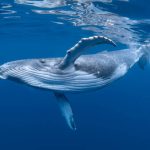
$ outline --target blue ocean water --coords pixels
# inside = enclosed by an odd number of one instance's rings
[[[76,94],[67,94],[72,106],[74,112],[77,128],[76,132],[71,131],[64,122],[64,118],[60,114],[55,97],[51,92],[34,89],[24,85],[5,80],[0,80],[0,150],[83,150],[143,150],[150,150],[150,144],[150,68],[148,65],[143,72],[136,64],[128,73],[125,77],[120,80],[101,90],[93,92]],[[118,45],[115,49],[110,46],[99,46],[89,51],[89,53],[93,53],[105,50],[117,50],[135,45],[142,45],[150,41],[150,0],[0,0],[0,64],[14,60],[30,58],[38,58],[57,57],[64,56],[66,51],[83,37],[87,37],[95,35],[101,35],[106,36],[114,40]]]

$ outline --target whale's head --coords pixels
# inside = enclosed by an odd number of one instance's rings
[[[58,66],[59,64],[62,60],[62,58],[48,58],[44,59],[30,59],[14,61],[6,63],[0,66],[0,79],[8,79],[16,82],[23,83],[36,87],[45,89],[58,90],[62,89],[63,90],[67,88],[64,86],[66,79],[68,83],[70,81],[71,81],[74,76],[74,70],[71,69],[67,70],[60,70]]]
[[[53,68],[58,68],[56,67],[59,62],[60,64],[61,59],[27,59],[25,60],[21,60],[8,62],[3,64],[3,65],[0,66],[0,79],[5,79],[15,77],[21,78],[27,76],[35,76],[35,74],[39,74],[41,72],[46,73],[51,72],[57,70]]]

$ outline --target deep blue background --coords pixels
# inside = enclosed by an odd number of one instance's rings
[[[71,131],[66,125],[60,113],[53,93],[32,88],[5,80],[0,80],[0,150],[78,150],[135,150],[150,150],[150,68],[147,66],[143,72],[136,64],[124,78],[101,90],[92,93],[74,94],[66,94],[70,100],[74,113],[77,126],[77,131],[75,132]],[[43,15],[34,13],[30,10],[38,8],[33,6],[16,4],[13,0],[0,1],[0,64],[1,63],[18,59],[47,57],[57,57],[64,56],[65,52],[82,37],[86,37],[98,34],[90,30],[83,30],[82,26],[74,26],[71,21],[61,20],[62,23],[54,23],[58,21],[60,16],[47,14]],[[149,1],[132,0],[128,2],[113,1],[111,4],[100,2],[93,2],[98,8],[98,5],[106,10],[131,19],[144,20],[148,21],[133,27],[134,31],[138,37],[133,38],[140,38],[139,43],[142,41],[149,40],[149,35],[150,27],[149,20],[150,14]],[[123,48],[125,44],[120,42],[118,38],[117,42],[119,46],[117,49]],[[17,11],[17,14],[7,13],[8,9]],[[2,8],[9,4],[13,6],[10,8]],[[70,8],[64,6],[62,9],[66,10]],[[112,50],[116,50],[110,47],[106,47]],[[48,8],[39,8],[42,10]]]

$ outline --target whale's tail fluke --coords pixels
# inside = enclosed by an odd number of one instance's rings
[[[150,44],[145,44],[147,45],[144,45],[140,47],[140,52],[141,50],[142,54],[138,62],[140,68],[143,69],[144,69],[146,65],[150,63]]]

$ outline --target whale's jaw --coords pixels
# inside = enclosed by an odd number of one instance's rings
[[[2,75],[0,75],[0,79],[5,79],[7,78]]]
[[[4,67],[0,66],[0,79],[6,79],[7,78],[4,74],[3,68]]]

